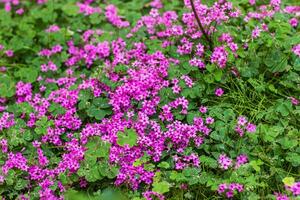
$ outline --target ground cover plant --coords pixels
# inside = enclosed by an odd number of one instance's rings
[[[296,0],[171,0],[0,0],[0,193],[2,199],[71,199],[135,200],[232,199],[266,199],[289,200],[300,199],[300,30],[300,2]]]

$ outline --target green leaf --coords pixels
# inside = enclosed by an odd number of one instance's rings
[[[210,175],[205,172],[201,173],[201,174],[198,181],[199,181],[200,184],[204,184],[212,177],[208,176]]]
[[[264,141],[269,142],[274,142],[277,136],[281,134],[282,132],[283,134],[284,128],[280,126],[272,126],[270,127],[266,125],[261,125],[260,127],[261,133],[263,136]]]
[[[282,181],[285,185],[290,186],[291,186],[295,183],[295,179],[292,177],[285,177]]]
[[[210,157],[203,155],[201,156],[200,157],[200,161],[205,165],[210,167],[211,168],[217,168],[218,166],[217,161],[214,159]]]
[[[287,100],[279,99],[281,100],[278,100],[276,105],[275,108],[277,112],[281,113],[281,115],[285,117],[289,115],[289,114],[292,110],[292,105],[291,101]]]
[[[28,180],[18,179],[14,187],[14,189],[19,190],[21,190],[25,188],[26,186],[27,188],[27,184],[30,182]]]
[[[66,111],[64,107],[63,107],[59,104],[52,102],[49,108],[48,109],[49,112],[51,112],[51,114],[55,115],[55,116],[60,114],[64,114]]]
[[[46,134],[47,130],[47,128],[53,125],[54,124],[53,120],[48,120],[48,118],[47,117],[44,117],[40,118],[37,122],[36,120],[35,126],[36,124],[36,128],[34,129],[35,131],[38,135],[42,135]]]
[[[93,165],[85,174],[85,179],[86,177],[87,181],[92,182],[96,182],[94,181],[101,180],[103,178],[100,173],[100,171],[98,167],[98,165]]]
[[[78,6],[71,4],[65,4],[62,8],[63,12],[70,16],[74,16],[78,14],[79,8]]]
[[[280,72],[284,71],[287,67],[287,59],[285,55],[280,50],[276,49],[273,50],[269,52],[264,60],[264,62],[269,68],[272,72]]]
[[[65,199],[74,200],[94,200],[97,199],[90,196],[92,195],[89,195],[83,192],[79,192],[75,190],[72,189],[68,189],[65,193],[64,195]]]
[[[286,160],[291,163],[293,163],[291,164],[295,167],[300,166],[300,154],[293,152],[291,152],[287,154]]]
[[[170,186],[170,184],[168,182],[164,181],[160,182],[154,182],[153,185],[153,189],[152,189],[153,191],[158,193],[163,194],[167,192],[169,192]]]
[[[101,140],[101,138],[97,137],[91,137],[89,141],[86,145],[87,150],[86,153],[88,156],[92,156],[96,158],[108,158],[109,156],[109,152],[111,144],[107,142]]]
[[[296,71],[300,71],[300,58],[298,57],[297,57],[293,66],[293,67]]]
[[[252,165],[253,169],[257,172],[260,172],[261,168],[259,167],[264,164],[263,163],[259,158],[258,160],[254,160],[249,163],[251,167]]]
[[[290,139],[286,137],[285,137],[279,140],[280,145],[281,144],[283,149],[291,149],[297,146],[298,145],[298,141],[295,139]]]
[[[164,162],[164,161],[160,163],[159,162],[158,167],[166,169],[169,169],[170,168],[170,164],[168,162]]]
[[[137,134],[134,129],[125,129],[125,131],[124,132],[120,132],[119,130],[118,134],[118,138],[117,143],[121,146],[125,146],[123,145],[127,144],[131,147],[135,145],[137,141]]]
[[[92,105],[87,111],[88,116],[96,118],[97,120],[101,120],[106,116],[111,114],[112,112],[112,110],[110,109],[101,109],[97,107],[94,105]]]
[[[12,97],[15,93],[15,83],[9,76],[5,75],[0,75],[0,97]]]
[[[33,83],[32,82],[36,81],[36,80],[38,76],[38,69],[31,67],[27,68],[20,68],[15,74],[15,76],[20,77],[22,81],[27,82]]]
[[[29,130],[26,130],[23,134],[23,136],[24,140],[29,141],[31,141],[33,138],[33,136]]]
[[[108,105],[108,99],[106,98],[97,98],[93,100],[93,104],[97,107],[107,109],[105,108],[109,108],[111,107],[109,103]]]
[[[220,69],[217,69],[214,73],[214,77],[216,81],[221,81],[223,73],[224,72]]]

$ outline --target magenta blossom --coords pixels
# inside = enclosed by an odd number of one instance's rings
[[[290,25],[293,27],[297,27],[298,25],[298,20],[295,18],[293,18],[289,20]]]
[[[232,159],[231,159],[225,154],[221,154],[218,159],[218,162],[220,166],[220,168],[227,170],[232,164]]]
[[[220,97],[224,94],[224,90],[221,88],[217,88],[215,91],[215,95],[219,97]]]

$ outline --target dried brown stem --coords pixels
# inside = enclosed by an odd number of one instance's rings
[[[209,44],[210,49],[212,52],[213,48],[213,43],[211,39],[205,31],[205,30],[200,20],[196,10],[195,5],[193,0],[190,0],[191,6],[196,19],[198,25],[202,33],[205,37]]]

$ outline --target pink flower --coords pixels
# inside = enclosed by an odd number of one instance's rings
[[[252,133],[256,132],[256,125],[252,124],[253,123],[248,123],[246,127],[247,132]]]
[[[244,134],[244,130],[242,126],[238,125],[235,127],[235,131],[240,135],[241,138]]]
[[[215,95],[219,97],[221,97],[224,93],[223,89],[221,88],[217,88],[215,91]]]
[[[7,69],[5,66],[0,66],[0,72],[5,72]]]
[[[232,164],[232,160],[225,154],[221,154],[218,159],[218,162],[220,166],[222,169],[226,169],[227,170]]]
[[[218,192],[221,196],[224,192],[227,198],[231,198],[234,197],[234,192],[238,192],[237,193],[243,192],[244,188],[245,187],[241,184],[237,183],[231,183],[229,184],[223,183],[218,186]]]
[[[206,119],[206,124],[213,124],[214,122],[214,118],[210,117],[209,117],[207,118]]]
[[[248,162],[248,158],[247,155],[243,154],[239,155],[236,159],[235,169],[239,168],[240,166]]]
[[[295,18],[293,18],[289,20],[290,25],[293,27],[297,27],[298,25],[298,20]]]
[[[24,9],[23,8],[19,8],[21,9],[16,10],[16,14],[21,15],[24,13]]]
[[[200,43],[196,45],[196,55],[200,57],[202,57],[202,56],[204,52],[204,45],[203,45]]]
[[[93,7],[88,4],[84,3],[79,3],[78,1],[77,5],[79,8],[79,13],[83,13],[85,15],[92,15],[94,13],[101,13],[102,11],[100,7]]]
[[[295,45],[292,49],[292,50],[296,55],[300,57],[300,44]]]
[[[295,196],[300,196],[300,182],[296,182],[291,186],[286,186],[286,189],[290,191]]]
[[[111,5],[106,6],[105,11],[106,9],[105,14],[105,15],[108,21],[113,25],[119,28],[124,28],[129,26],[130,25],[128,21],[126,21],[122,20],[120,16],[118,16],[118,12],[116,7],[114,5],[110,4]]]
[[[82,180],[81,178],[79,184],[81,188],[86,188],[88,184],[89,183],[85,180],[87,179],[82,178]]]
[[[225,67],[227,62],[228,52],[226,51],[224,46],[219,46],[221,47],[215,47],[213,52],[211,56],[211,63],[216,63],[220,68],[224,68]]]
[[[261,25],[263,30],[266,31],[270,30],[268,29],[268,25],[264,23]]]
[[[252,5],[254,5],[256,2],[256,0],[249,0],[249,4]]]
[[[261,30],[259,27],[256,27],[252,32],[252,38],[258,38],[260,36]]]
[[[13,57],[14,55],[13,51],[12,50],[9,50],[5,51],[6,56],[9,57]]]
[[[153,0],[150,4],[151,7],[159,9],[163,7],[161,0]]]
[[[229,191],[227,192],[226,193],[226,197],[228,198],[232,198],[234,195],[233,191]]]
[[[5,176],[0,175],[0,183],[4,183],[5,178],[3,177]]]
[[[147,200],[151,200],[155,199],[164,200],[165,198],[163,195],[156,192],[151,191],[147,191],[143,193],[143,197]]]
[[[298,105],[299,104],[299,100],[293,97],[290,97],[292,105],[293,104],[294,105]]]
[[[275,192],[274,194],[276,198],[276,200],[290,200],[287,195],[286,195],[279,193]]]
[[[1,149],[3,153],[7,153],[8,149],[8,143],[6,139],[1,139],[0,142]],[[1,118],[0,120],[1,122]]]
[[[193,66],[197,67],[201,69],[204,69],[205,67],[205,63],[200,59],[194,58],[190,60],[189,63],[192,67]]]
[[[224,184],[220,184],[218,187],[218,193],[220,194],[224,193],[227,188],[228,190],[228,187],[226,183],[222,183]]]
[[[202,105],[199,109],[200,112],[202,113],[206,113],[207,111],[207,107],[203,106]]]
[[[50,33],[54,32],[58,32],[60,29],[60,27],[56,25],[50,25],[46,30],[46,32]]]
[[[243,116],[240,116],[238,119],[238,125],[242,125],[242,126],[246,124],[247,123],[247,119]]]

